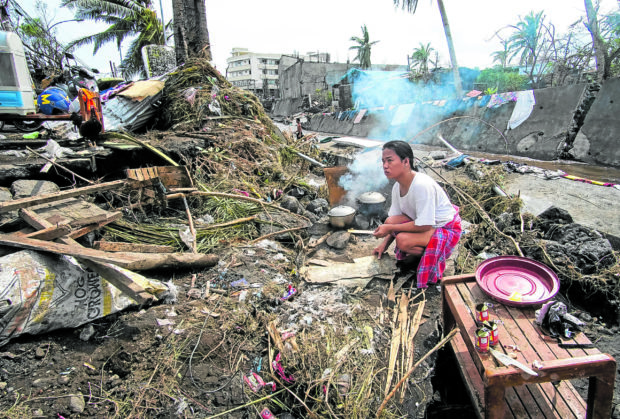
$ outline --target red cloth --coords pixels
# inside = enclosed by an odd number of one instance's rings
[[[461,235],[461,219],[459,215],[459,208],[453,205],[456,211],[454,219],[444,226],[436,229],[426,248],[418,266],[417,273],[417,288],[427,288],[428,283],[436,283],[442,276],[445,269],[446,261],[456,246]]]

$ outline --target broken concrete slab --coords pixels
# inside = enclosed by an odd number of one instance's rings
[[[58,193],[60,190],[59,186],[54,183],[49,181],[39,180],[21,179],[12,183],[11,188],[12,196],[14,200],[41,195]]]

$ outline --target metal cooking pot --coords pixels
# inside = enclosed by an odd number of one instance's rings
[[[341,205],[333,208],[328,212],[330,223],[333,227],[340,228],[344,228],[349,226],[353,222],[356,212],[356,211],[353,207]]]
[[[360,195],[357,199],[359,205],[357,210],[362,214],[368,216],[377,216],[382,214],[384,208],[384,204],[386,199],[383,195],[377,192],[367,192]]]

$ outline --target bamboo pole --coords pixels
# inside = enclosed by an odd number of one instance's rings
[[[379,418],[383,410],[389,401],[394,395],[398,389],[415,370],[419,365],[423,362],[433,353],[444,346],[459,332],[459,328],[455,328],[443,339],[434,347],[421,358],[403,377],[396,385],[390,393],[386,397],[380,406],[376,414],[376,418]]]
[[[193,218],[185,196],[183,196],[182,199],[188,219],[188,221],[190,232],[192,236],[192,244],[191,249],[193,253],[197,253],[197,237],[196,232],[193,221]]]

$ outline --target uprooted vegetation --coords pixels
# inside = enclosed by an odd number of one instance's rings
[[[319,214],[283,209],[280,198],[293,190],[303,189],[302,205],[327,193],[305,181],[313,169],[298,153],[318,157],[312,138],[295,139],[278,133],[253,95],[230,86],[205,62],[194,62],[183,67],[166,82],[164,130],[138,136],[108,135],[153,146],[153,159],[186,166],[194,185],[181,191],[153,186],[151,195],[132,191],[98,195],[105,208],[124,208],[124,218],[101,228],[99,237],[110,241],[171,246],[177,251],[192,251],[186,236],[189,212],[195,228],[196,251],[221,256],[218,266],[197,272],[156,272],[152,275],[175,284],[179,290],[177,302],[119,313],[93,323],[94,337],[81,341],[81,329],[19,339],[5,347],[0,357],[1,417],[69,416],[133,418],[162,417],[256,417],[265,406],[281,416],[367,418],[381,412],[382,417],[421,416],[433,393],[427,378],[434,374],[432,359],[416,367],[417,363],[440,339],[438,290],[404,290],[388,301],[383,290],[353,290],[303,284],[298,275],[300,255],[308,252],[308,228]],[[461,216],[473,224],[461,241],[456,272],[472,273],[484,254],[522,254],[553,266],[565,286],[591,290],[618,298],[618,253],[583,252],[576,256],[557,234],[587,242],[598,241],[598,237],[554,216],[544,220],[522,213],[519,197],[500,197],[494,189],[502,184],[502,168],[471,164],[466,170],[474,179],[445,184],[453,202],[461,207]],[[253,371],[269,384],[253,391],[245,378],[251,381]],[[294,298],[283,299],[288,285],[298,289]],[[180,200],[167,197],[184,193],[187,206]]]

